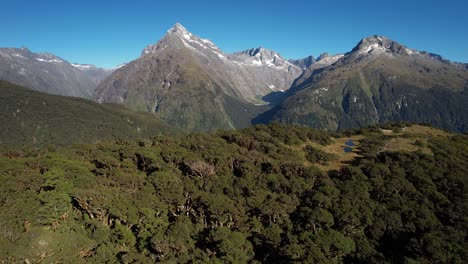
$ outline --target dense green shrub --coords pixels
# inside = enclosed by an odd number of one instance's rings
[[[274,124],[252,127],[244,130],[172,137],[160,136],[150,140],[123,141],[26,151],[12,149],[0,155],[0,262],[143,263],[165,262],[196,263],[461,263],[467,258],[467,236],[468,136],[432,137],[424,142],[432,151],[433,155],[416,152],[381,152],[387,138],[376,128],[369,129],[358,147],[362,157],[346,167],[327,173],[310,164],[324,164],[335,157],[311,146],[310,142],[330,144],[330,134],[309,129]],[[308,163],[298,152],[303,146]]]

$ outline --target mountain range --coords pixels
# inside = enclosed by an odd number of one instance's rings
[[[33,53],[26,49],[0,49],[0,78],[35,90],[54,94],[89,98],[100,103],[118,103],[136,111],[148,112],[172,126],[188,131],[213,131],[219,129],[236,129],[259,123],[279,122],[304,125],[334,131],[392,121],[407,121],[431,124],[441,128],[464,132],[468,131],[468,65],[449,61],[436,54],[414,50],[385,37],[373,36],[362,39],[350,52],[333,55],[325,53],[316,58],[312,56],[296,60],[287,60],[277,52],[260,47],[230,54],[224,52],[211,41],[194,35],[177,22],[161,40],[144,48],[138,58],[116,69],[101,69],[90,65],[74,64],[49,53]]]
[[[290,96],[279,106],[272,110],[272,118],[267,122],[276,121],[288,123],[296,123],[318,128],[326,128],[334,131],[384,122],[401,120],[428,123],[446,129],[458,131],[468,131],[468,72],[463,64],[450,62],[439,56],[410,49],[396,42],[382,36],[374,36],[363,39],[351,52],[345,54],[330,66],[320,69],[311,70],[312,66],[300,77],[296,81],[290,91]]]
[[[220,129],[228,129],[249,126],[249,120],[265,108],[260,106],[267,104],[262,98],[274,92],[285,92],[302,72],[300,68],[281,57],[278,53],[262,48],[257,48],[231,54],[226,54],[210,41],[196,36],[191,33],[180,24],[175,24],[160,41],[145,48],[140,57],[117,70],[97,87],[93,98],[100,102],[122,103],[131,108],[137,110],[153,112],[159,117],[172,125],[193,131],[202,131]]]
[[[112,73],[113,69],[104,69],[96,67],[92,65],[84,64],[71,63],[59,57],[49,53],[34,53],[26,48],[0,48],[0,79],[21,85],[39,91],[52,94],[87,98],[91,98],[94,90],[98,84]]]

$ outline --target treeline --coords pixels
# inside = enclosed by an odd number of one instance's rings
[[[360,145],[361,157],[342,169],[325,172],[314,166],[337,158],[312,146],[332,144],[333,138],[342,136],[301,127],[273,124],[257,126],[238,131],[219,132],[215,134],[193,134],[182,137],[161,136],[147,140],[86,144],[57,149],[13,150],[3,153],[0,159],[0,261],[9,262],[23,261],[32,262],[150,263],[155,261],[177,263],[462,263],[467,259],[467,213],[468,137],[464,135],[427,138],[432,155],[417,152],[387,152],[379,150],[388,138],[376,127],[348,132],[348,136],[358,133],[365,136]],[[390,129],[401,131],[401,125],[392,125]]]

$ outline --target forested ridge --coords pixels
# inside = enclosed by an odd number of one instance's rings
[[[69,97],[47,94],[35,91],[4,81],[0,80],[0,150],[18,146],[26,146],[67,145],[81,143],[93,143],[100,140],[119,139],[131,139],[161,134],[181,134],[180,130],[172,127],[148,113],[136,112],[131,111],[122,106],[114,104],[100,104],[80,98]]]
[[[450,133],[426,127],[400,123],[366,128],[333,134],[308,128],[275,124],[256,126],[237,131],[222,131],[212,134],[192,134],[178,137],[160,136],[145,140],[113,141],[64,147],[47,147],[31,149],[10,149],[0,154],[0,263],[151,263],[155,262],[184,263],[461,263],[468,259],[467,222],[468,135]],[[355,140],[350,153],[344,153],[342,141]]]

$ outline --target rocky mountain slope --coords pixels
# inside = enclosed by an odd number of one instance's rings
[[[402,120],[427,123],[447,129],[458,131],[468,131],[468,72],[465,65],[451,62],[444,59],[437,55],[413,50],[387,38],[378,36],[374,36],[364,39],[350,52],[346,54],[329,66],[311,73],[308,79],[305,72],[296,82],[290,91],[292,95],[285,100],[282,105],[271,111],[272,117],[267,121],[277,121],[302,124],[318,128],[337,130],[368,125],[381,122]]]
[[[307,69],[309,67],[317,61],[314,56],[308,56],[308,57],[300,59],[293,59],[287,60],[291,63],[297,66],[303,70]]]
[[[293,86],[297,88],[298,87],[306,85],[309,82],[307,82],[313,74],[315,74],[322,69],[323,69],[333,64],[338,61],[338,60],[344,56],[343,54],[329,55],[328,53],[322,53],[318,58],[305,69],[304,70],[302,74],[294,81]]]
[[[249,125],[251,119],[265,108],[257,106],[267,104],[262,98],[273,92],[279,92],[289,89],[294,80],[301,74],[301,69],[282,58],[278,53],[262,48],[253,49],[232,54],[225,54],[209,40],[200,38],[192,34],[180,24],[175,24],[158,43],[146,47],[139,58],[118,69],[108,78],[99,85],[95,92],[94,97],[98,102],[109,102],[122,103],[131,108],[155,113],[164,120],[175,126],[194,131],[204,131],[222,128],[226,129],[242,127]]]
[[[0,48],[0,80],[4,80],[24,86],[39,91],[52,94],[87,98],[91,98],[93,92],[97,85],[110,74],[112,70],[98,68],[92,65],[87,65],[70,63],[61,58],[49,53],[34,53],[25,48]]]

